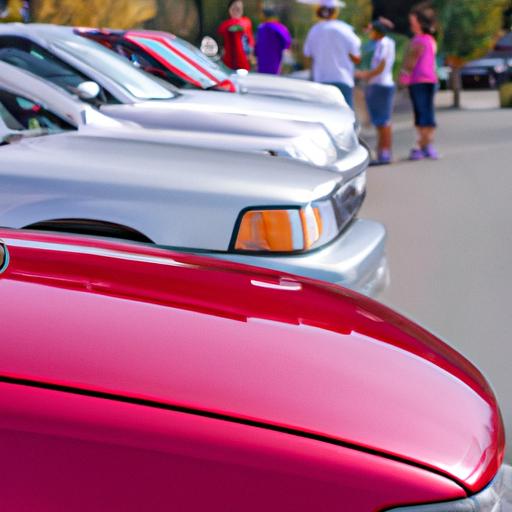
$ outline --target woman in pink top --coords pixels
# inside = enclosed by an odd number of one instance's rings
[[[433,145],[436,125],[434,99],[437,86],[436,58],[437,44],[434,35],[436,31],[436,19],[434,10],[427,1],[413,8],[409,17],[411,30],[414,35],[404,62],[404,66],[400,79],[401,84],[409,86],[409,90],[414,110],[415,124],[418,134],[417,146],[411,150],[410,160],[420,160],[426,158],[436,159],[440,157]]]

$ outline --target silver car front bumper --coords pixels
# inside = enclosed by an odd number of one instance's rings
[[[434,504],[405,507],[401,507],[390,510],[388,512],[512,512],[512,466],[504,465],[498,473],[494,480],[481,492],[468,498],[460,500]]]
[[[227,253],[205,253],[209,256],[235,262],[262,267],[337,284],[350,288],[366,295],[374,297],[386,287],[389,281],[389,273],[385,253],[386,231],[383,225],[374,221],[358,219],[334,242],[323,248],[304,254],[288,256],[268,256]]]

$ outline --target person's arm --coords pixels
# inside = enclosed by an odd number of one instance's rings
[[[360,64],[362,60],[361,53],[361,40],[354,33],[351,43],[351,47],[349,53],[349,57],[350,59],[356,66]]]
[[[422,45],[416,43],[412,43],[409,47],[406,53],[402,69],[402,72],[409,75],[412,73],[419,59],[423,53],[424,49]]]
[[[374,69],[368,70],[359,70],[355,73],[356,78],[363,80],[369,80],[379,75],[384,72],[386,65],[386,60],[384,59],[379,62],[379,64]]]
[[[283,24],[281,32],[281,36],[283,43],[283,49],[285,50],[290,49],[292,42],[292,38],[290,33],[288,29]]]
[[[255,48],[255,41],[252,24],[251,20],[248,18],[246,18],[246,33],[248,40],[249,45],[252,50],[253,52]]]
[[[349,56],[349,57],[351,60],[355,65],[359,65],[361,63],[362,59],[363,58],[359,55],[355,55],[350,53]]]
[[[406,53],[401,71],[400,70],[399,84],[402,86],[409,86],[411,81],[411,76],[415,68],[418,61],[424,50],[424,48],[419,44],[415,43],[411,43]]]
[[[312,56],[311,39],[310,32],[307,36],[303,47],[304,63],[305,70],[306,69],[310,69],[312,68],[313,60]]]

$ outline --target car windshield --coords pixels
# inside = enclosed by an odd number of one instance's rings
[[[42,105],[24,97],[1,88],[0,90],[0,118],[2,126],[2,135],[7,137],[14,134],[27,134],[33,136],[75,130],[72,125],[47,109]]]
[[[167,88],[163,87],[149,76],[140,72],[128,63],[122,58],[99,44],[80,37],[76,35],[76,39],[61,39],[54,42],[55,46],[68,53],[77,59],[82,61],[126,90],[134,97],[140,100],[162,100],[175,98],[175,95]]]
[[[158,54],[162,58],[168,63],[170,67],[175,68],[180,72],[186,76],[193,85],[205,89],[213,87],[226,80],[230,80],[228,76],[220,67],[207,57],[198,49],[191,44],[181,39],[171,36],[160,37],[158,36],[150,36],[146,37],[141,34],[131,34],[126,38],[141,46],[150,52]]]

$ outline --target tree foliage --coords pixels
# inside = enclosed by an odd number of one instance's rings
[[[342,19],[353,26],[359,32],[367,26],[371,20],[373,7],[371,0],[345,0],[346,7],[342,9],[341,14]]]
[[[445,54],[457,57],[463,60],[468,60],[482,56],[491,48],[496,37],[502,27],[504,10],[509,2],[508,0],[434,0],[434,5],[438,13],[439,23],[440,47]]]

